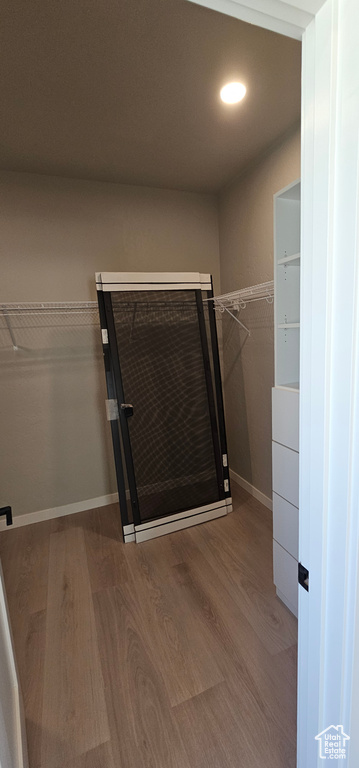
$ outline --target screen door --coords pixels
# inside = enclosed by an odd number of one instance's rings
[[[138,541],[224,514],[230,509],[230,493],[218,351],[210,276],[189,273],[176,275],[103,273],[97,276],[97,283],[107,379],[111,379],[109,393],[109,417],[112,423],[112,437],[117,431],[115,458],[125,536]],[[129,498],[122,491],[127,483]]]

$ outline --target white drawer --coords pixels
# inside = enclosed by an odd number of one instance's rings
[[[299,508],[299,453],[294,451],[275,442],[272,442],[273,491],[288,501],[295,506]]]
[[[295,558],[298,559],[298,534],[299,512],[298,508],[294,506],[277,494],[273,492],[273,536],[275,540]]]
[[[299,392],[294,390],[286,389],[276,387],[272,389],[272,436],[273,440],[294,450],[299,451]]]
[[[297,617],[298,611],[298,563],[289,553],[274,540],[273,543],[273,559],[274,581],[278,596]]]

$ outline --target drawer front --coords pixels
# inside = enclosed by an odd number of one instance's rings
[[[298,563],[288,552],[275,541],[273,541],[273,559],[274,581],[278,594],[293,613],[297,616],[298,612]]]
[[[272,390],[272,436],[273,440],[296,451],[299,451],[299,392],[275,387]]]
[[[294,451],[275,442],[272,442],[273,491],[288,501],[295,506],[299,508],[299,453]]]
[[[273,492],[273,538],[296,559],[298,559],[298,522],[299,510],[280,496]]]

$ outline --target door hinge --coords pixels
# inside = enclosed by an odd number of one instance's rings
[[[300,563],[298,563],[298,581],[301,586],[307,591],[309,591],[309,571]]]
[[[229,481],[230,480],[226,479],[224,481],[224,490],[226,493],[229,492]]]
[[[109,399],[105,401],[106,406],[106,410],[107,420],[110,421],[117,420],[119,417],[118,404],[116,399]]]
[[[0,508],[0,516],[6,516],[6,525],[9,526],[13,524],[12,513],[11,506],[7,506],[5,507]]]
[[[105,345],[109,344],[108,343],[108,333],[107,329],[101,329],[102,339],[102,343]]]
[[[223,467],[227,467],[228,465],[228,459],[227,454],[223,454],[222,457],[222,459]]]

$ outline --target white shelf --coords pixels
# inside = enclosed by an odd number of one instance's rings
[[[289,381],[297,381],[299,377],[300,289],[300,183],[296,182],[274,196],[274,276],[275,292],[274,311],[275,339],[275,385],[277,386]]]
[[[297,381],[295,382],[286,382],[278,386],[277,389],[288,389],[295,390],[299,392],[299,382]]]
[[[299,407],[300,347],[300,183],[296,182],[274,196],[274,276],[275,384],[272,395],[272,430],[274,532],[273,547],[273,560],[274,580],[278,596],[297,615],[297,585],[299,465]]]
[[[278,266],[299,266],[300,264],[300,253],[297,253],[290,256],[286,256],[277,261]]]

